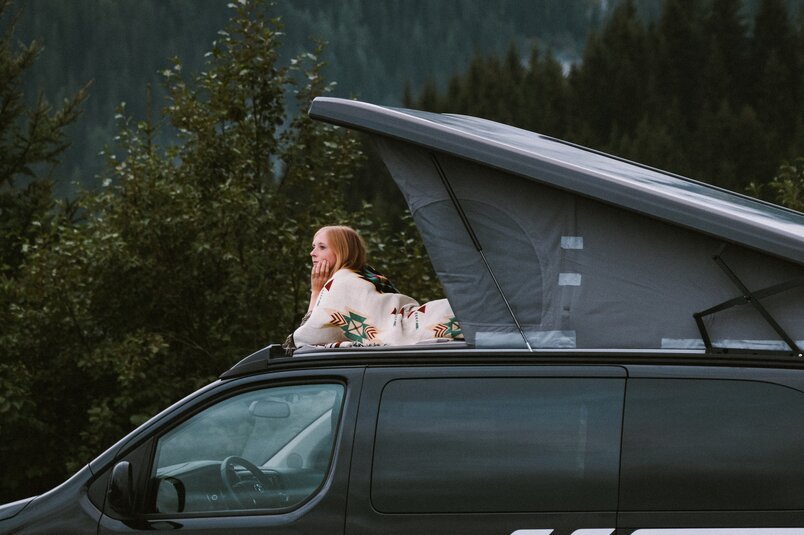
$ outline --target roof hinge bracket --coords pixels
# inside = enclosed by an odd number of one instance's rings
[[[751,292],[726,263],[719,253],[712,258],[739,290],[741,295],[726,301],[703,311],[695,313],[693,315],[705,346],[707,352],[711,353],[735,351],[728,348],[714,347],[703,320],[704,317],[738,306],[749,304],[754,308],[788,346],[791,355],[804,358],[804,353],[779,324],[762,303],[762,299],[798,287],[804,286],[804,277],[799,277],[786,282]]]

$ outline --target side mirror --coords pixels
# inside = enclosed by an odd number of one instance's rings
[[[112,470],[111,479],[108,494],[108,501],[111,508],[118,513],[125,516],[130,516],[133,512],[134,507],[133,490],[133,478],[131,464],[127,461],[121,461],[114,466]]]

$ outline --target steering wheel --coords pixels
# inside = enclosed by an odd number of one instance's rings
[[[288,498],[284,491],[284,486],[280,474],[274,470],[270,470],[270,476],[248,460],[237,456],[230,456],[221,461],[220,473],[224,488],[228,496],[233,497],[238,508],[247,508],[282,507],[287,503]],[[238,465],[244,468],[254,477],[240,480],[235,469]]]

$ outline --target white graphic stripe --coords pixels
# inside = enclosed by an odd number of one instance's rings
[[[804,528],[660,528],[636,529],[631,535],[804,535]],[[586,528],[573,531],[571,535],[611,535],[616,531],[612,528]],[[510,535],[551,535],[554,529],[517,529]]]
[[[614,528],[587,528],[585,529],[579,529],[574,531],[571,535],[610,535],[614,532]],[[511,535],[549,535],[554,531],[551,529],[520,529],[513,532]]]
[[[634,531],[632,535],[804,535],[804,528],[672,528],[668,529],[639,529]]]

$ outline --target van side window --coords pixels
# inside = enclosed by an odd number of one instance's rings
[[[804,393],[784,386],[755,381],[673,379],[630,379],[628,385],[623,444],[621,509],[627,511],[778,510],[804,508]]]
[[[378,417],[372,473],[371,502],[378,511],[389,513],[588,511],[614,511],[617,505],[617,486],[624,380],[601,378],[444,378],[440,379],[408,379],[392,381],[384,388]]]
[[[254,509],[283,509],[296,505],[308,498],[323,482],[328,467],[343,394],[343,386],[338,384],[318,384],[286,386],[249,391],[221,401],[188,419],[158,439],[151,483],[151,513],[198,513]]]

